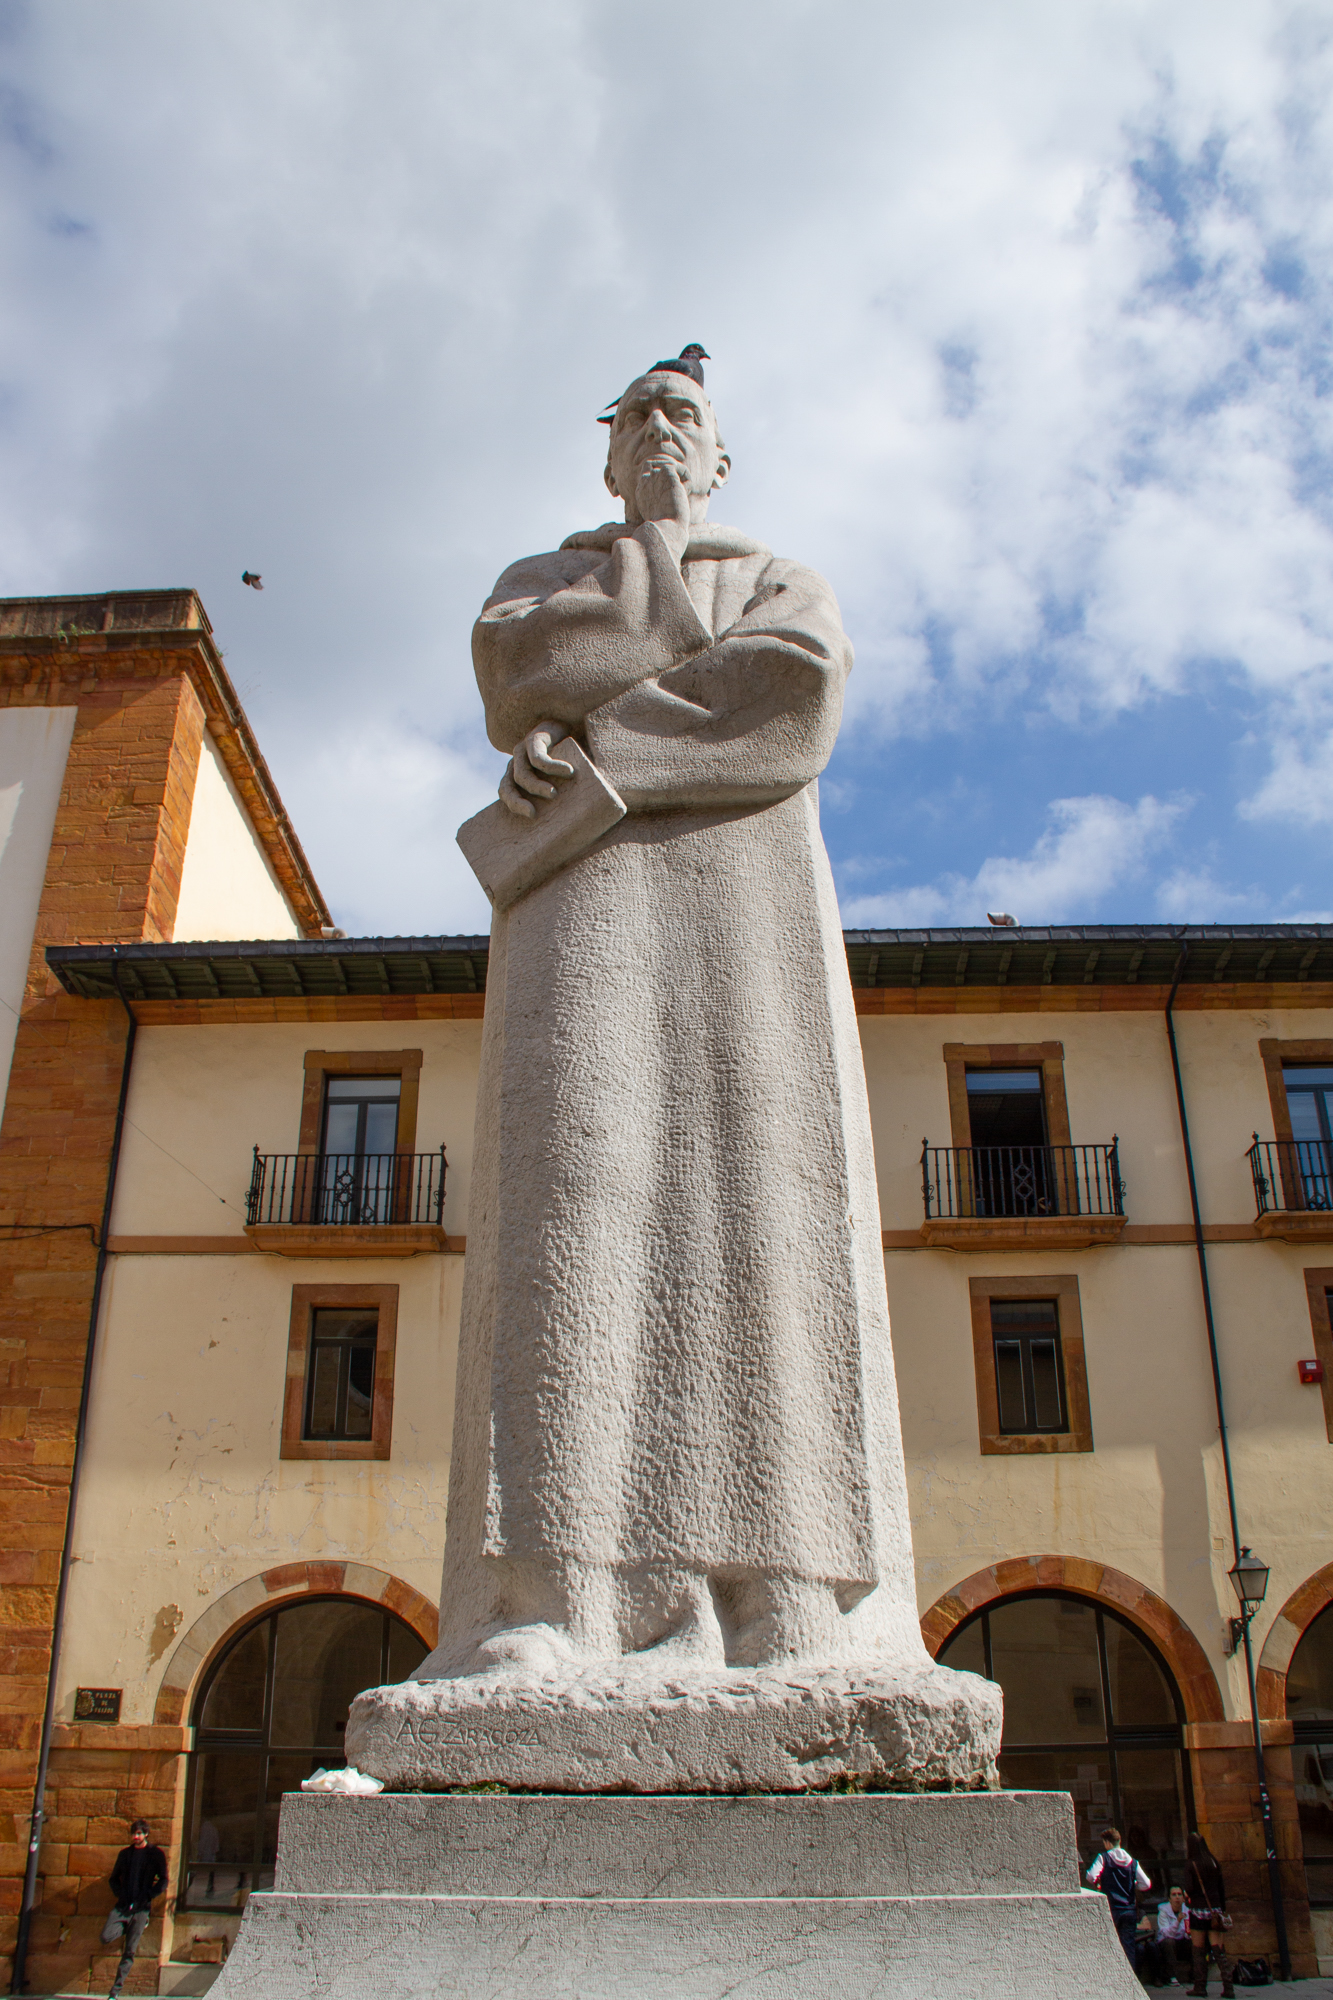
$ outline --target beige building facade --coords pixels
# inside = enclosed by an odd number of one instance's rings
[[[1321,1142],[1292,1140],[1292,1104],[1333,1080],[1333,934],[1306,927],[1176,931],[1124,929],[848,936],[876,1140],[887,1276],[908,1455],[921,1616],[932,1648],[1007,1685],[1006,1780],[1071,1789],[1085,1846],[1115,1817],[1161,1880],[1180,1875],[1187,1826],[1203,1826],[1230,1874],[1241,1951],[1274,1946],[1243,1653],[1231,1651],[1233,1541],[1187,1168],[1164,1009],[1178,970],[1173,1016],[1199,1201],[1238,1527],[1272,1572],[1252,1633],[1286,1919],[1297,1969],[1333,1958],[1333,1842],[1318,1725],[1333,1713],[1320,1618],[1333,1599],[1331,1440],[1330,1353],[1333,1228]],[[207,1704],[245,1634],[286,1605],[382,1605],[428,1645],[444,1535],[452,1393],[485,974],[484,939],[439,939],[53,949],[54,976],[91,1002],[119,978],[139,1022],[110,1242],[113,1259],[94,1386],[59,1708],[72,1719],[80,1685],[121,1689],[121,1731],[185,1730],[171,1799],[182,1896],[163,1949],[184,1955],[234,1930],[234,1909],[267,1869],[260,1763],[275,1784],[334,1754],[348,1695],[333,1670],[325,1742],[267,1741],[259,1708],[251,1735],[219,1733]],[[327,1123],[352,1087],[381,1092],[390,1080],[395,1158],[412,1162],[408,1196],[373,1185],[360,1221],[332,1185]],[[350,1312],[375,1322],[378,1414],[337,1443],[311,1438],[321,1315]],[[419,1177],[445,1149],[444,1201],[421,1207]],[[1303,1644],[1297,1712],[1288,1718],[1287,1671]],[[229,1747],[244,1792],[217,1776]]]
[[[171,1895],[135,1976],[139,1991],[204,1992],[251,1892],[270,1877],[280,1794],[339,1756],[348,1703],[361,1687],[409,1673],[435,1638],[487,953],[485,938],[342,939],[318,896],[191,594],[0,608],[0,808],[17,781],[0,976],[23,972],[0,1151],[7,1398],[0,1421],[0,1602],[8,1912],[18,1912],[59,1577],[66,1578],[28,1977],[62,1991],[97,1990],[107,1874],[131,1813],[147,1813],[170,1858]],[[1333,1131],[1333,926],[1122,927],[847,934],[870,1097],[923,1626],[931,1650],[1006,1687],[1005,1782],[1070,1790],[1085,1848],[1114,1819],[1160,1884],[1180,1877],[1187,1828],[1204,1829],[1227,1873],[1242,1955],[1276,1945],[1243,1650],[1234,1648],[1236,1543],[1249,1544],[1272,1572],[1251,1629],[1277,1867],[1294,1969],[1333,1968],[1333,1333]]]

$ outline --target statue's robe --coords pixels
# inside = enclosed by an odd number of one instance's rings
[[[756,1575],[828,1584],[848,1619],[850,1652],[919,1646],[866,1087],[834,887],[818,823],[816,781],[834,746],[851,654],[832,592],[818,575],[729,530],[701,526],[678,567],[656,527],[598,529],[505,571],[474,628],[474,658],[492,743],[509,753],[537,723],[563,723],[627,800],[629,814],[583,855],[494,920],[489,964],[437,1672],[488,1630],[544,1617],[560,1624],[571,1580],[609,1579],[622,1652],[654,1642],[653,1575],[687,1571],[718,1585]]]

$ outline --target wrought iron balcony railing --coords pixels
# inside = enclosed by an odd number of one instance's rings
[[[1108,1145],[932,1147],[924,1140],[921,1163],[926,1220],[996,1217],[1123,1216],[1125,1187],[1120,1175],[1117,1138]]]
[[[440,1225],[445,1194],[446,1161],[444,1146],[436,1153],[262,1155],[256,1146],[247,1209],[247,1224],[358,1225],[427,1223]]]
[[[1251,1167],[1258,1216],[1276,1212],[1325,1212],[1333,1210],[1333,1150],[1324,1141],[1261,1141],[1256,1133],[1247,1156]]]

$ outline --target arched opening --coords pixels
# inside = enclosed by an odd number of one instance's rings
[[[272,1886],[280,1800],[320,1766],[341,1766],[345,1761],[342,1741],[351,1701],[365,1688],[401,1680],[415,1671],[429,1648],[405,1622],[380,1605],[345,1596],[307,1596],[266,1613],[237,1634],[206,1674],[194,1702],[195,1747],[189,1761],[181,1907],[197,1911],[235,1912],[252,1889]]]
[[[1132,1624],[1098,1603],[1060,1591],[1011,1596],[984,1608],[957,1628],[938,1655],[940,1663],[995,1679],[1005,1692],[1005,1711],[999,1776],[1007,1788],[1069,1791],[1073,1801],[1080,1852],[1090,1861],[1105,1826],[1114,1823],[1161,1893],[1184,1876],[1185,1835],[1193,1823],[1180,1694],[1164,1659]]]
[[[1317,1908],[1333,1908],[1333,1609],[1332,1605],[1320,1613],[1306,1629],[1294,1651],[1286,1676],[1286,1713],[1293,1726],[1294,1737],[1292,1750],[1297,1803],[1310,1905]]]

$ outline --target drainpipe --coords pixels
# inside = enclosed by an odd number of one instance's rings
[[[1165,1022],[1170,1049],[1191,1204],[1194,1236],[1207,1334],[1233,1550],[1233,1563],[1239,1560],[1241,1549],[1235,1492],[1204,1236],[1172,1010],[1190,950],[1187,942],[1183,942],[1165,1009]],[[1284,1904],[1264,1755],[1248,1620],[1243,1637],[1256,1768],[1272,1909],[1278,1945],[1281,1979],[1291,1979],[1291,1964]]]
[[[20,1906],[11,1991],[20,1995],[27,1991],[26,1962],[37,1888],[37,1877],[65,1610],[71,1569],[76,1508],[85,1452],[97,1330],[108,1255],[107,1247],[137,1028],[136,1020],[122,989],[118,964],[115,968],[116,991],[128,1019],[115,1124],[109,1160],[90,1309],[63,1542],[54,1611],[51,1650],[24,1882]]]

